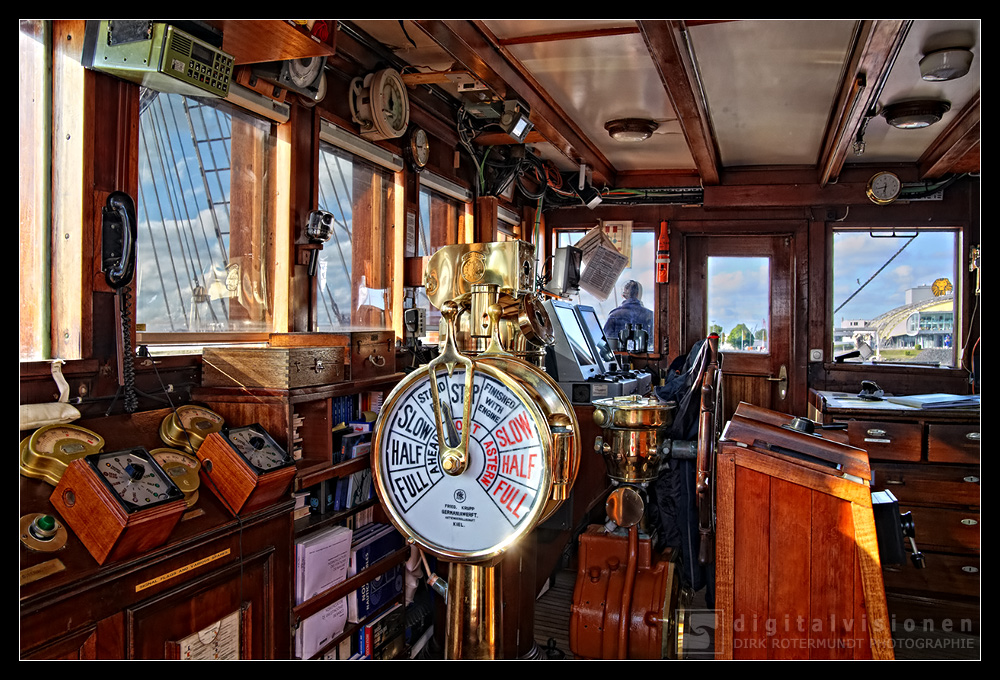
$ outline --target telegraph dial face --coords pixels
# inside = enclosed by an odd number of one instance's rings
[[[97,454],[87,458],[98,474],[111,489],[129,512],[135,512],[156,505],[177,500],[184,495],[144,448]]]
[[[270,436],[261,426],[255,424],[243,427],[231,428],[225,434],[227,439],[248,463],[260,472],[265,472],[287,466],[293,462],[291,458]]]
[[[441,460],[436,419],[441,418],[450,449],[462,441],[466,368],[456,369],[450,376],[443,370],[433,373],[438,383],[439,404],[435,407],[431,386],[431,375],[426,368],[411,374],[393,391],[382,409],[376,427],[373,463],[376,488],[396,527],[420,546],[455,561],[483,561],[500,553],[534,526],[550,495],[551,473],[546,456],[551,449],[551,435],[541,411],[514,379],[486,364],[474,365],[466,465],[457,475],[446,472]]]

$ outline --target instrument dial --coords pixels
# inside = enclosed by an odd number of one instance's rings
[[[104,439],[96,433],[82,427],[71,424],[54,424],[41,427],[21,443],[20,456],[20,472],[26,476],[44,480],[54,486],[58,483],[67,466],[73,461],[97,453],[104,448]]]
[[[248,463],[261,471],[267,471],[286,466],[292,462],[291,457],[270,436],[261,426],[256,424],[243,427],[230,429],[227,434],[227,438]]]
[[[374,446],[376,453],[373,462],[377,490],[398,528],[417,543],[451,559],[484,559],[501,552],[535,524],[550,495],[551,474],[546,456],[551,449],[551,436],[541,411],[516,382],[489,365],[477,364],[474,370],[471,394],[465,394],[465,369],[435,374],[439,403],[434,404],[430,373],[426,370],[412,374],[390,396],[379,415]],[[451,465],[447,456],[457,451],[465,426],[470,430],[463,464]],[[443,423],[445,457],[439,448],[437,418]],[[472,402],[468,421],[463,417],[467,398]]]
[[[159,503],[172,501],[182,497],[182,493],[145,449],[136,449],[105,453],[88,458],[99,474],[128,509],[140,509]]]

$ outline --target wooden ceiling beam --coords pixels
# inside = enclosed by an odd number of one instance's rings
[[[818,162],[820,187],[837,180],[855,141],[858,130],[865,124],[870,112],[876,108],[883,88],[911,25],[913,21],[893,20],[859,21],[853,46],[848,56],[842,81],[824,135]]]
[[[917,163],[920,179],[937,179],[949,173],[979,171],[980,121],[980,95],[978,91],[949,126],[924,153]]]
[[[415,24],[436,42],[464,68],[502,99],[514,93],[530,107],[530,119],[536,131],[559,152],[575,165],[584,164],[592,170],[594,183],[614,185],[616,172],[606,158],[527,71],[486,27],[481,21],[414,20]]]
[[[704,185],[717,185],[720,181],[720,161],[708,111],[702,91],[698,84],[697,68],[692,58],[687,39],[687,24],[682,21],[647,20],[637,22],[641,34],[646,44],[663,85],[676,113],[699,175]]]

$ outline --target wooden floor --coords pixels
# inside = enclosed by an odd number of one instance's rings
[[[535,615],[535,640],[540,650],[542,659],[567,660],[574,658],[570,649],[569,638],[569,625],[575,578],[575,572],[563,569],[556,572],[547,591],[536,600]]]

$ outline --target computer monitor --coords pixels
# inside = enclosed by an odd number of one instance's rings
[[[577,312],[583,327],[591,344],[592,350],[601,367],[600,372],[604,374],[613,373],[620,370],[620,364],[605,335],[600,321],[594,308],[588,305],[577,305]]]
[[[549,315],[555,337],[555,344],[550,346],[547,358],[547,366],[551,375],[559,382],[581,381],[602,374],[602,368],[592,349],[586,333],[575,310],[576,304],[558,300],[546,300],[544,305]]]

